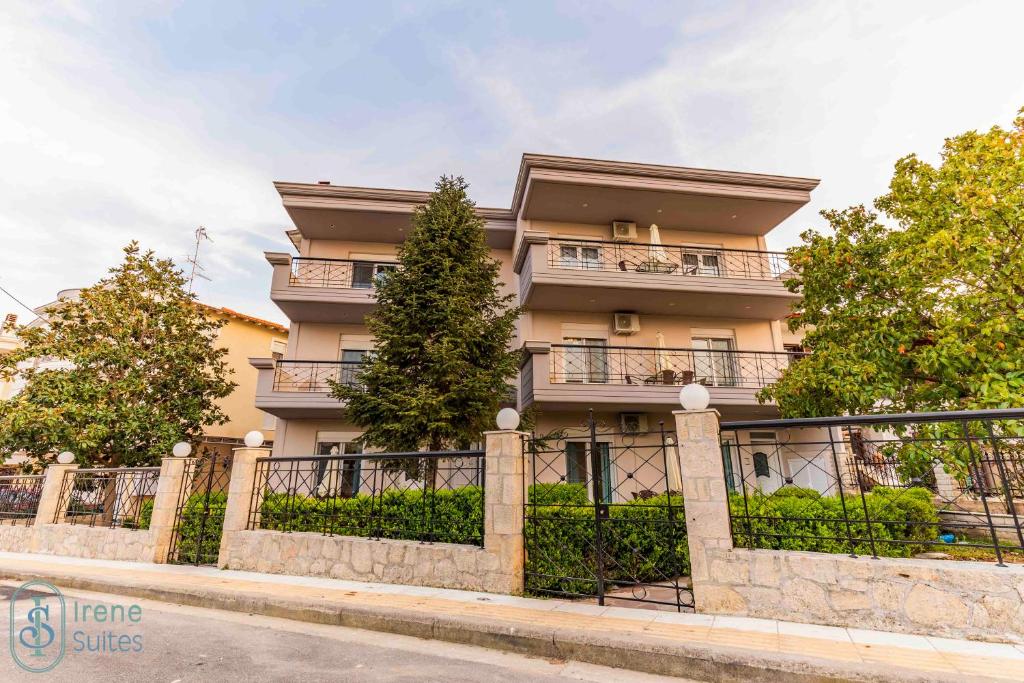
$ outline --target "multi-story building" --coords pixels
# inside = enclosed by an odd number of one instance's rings
[[[680,386],[695,382],[705,385],[724,420],[778,416],[776,406],[759,403],[755,395],[800,355],[799,341],[781,324],[796,297],[783,283],[788,268],[783,254],[767,250],[764,235],[808,202],[818,181],[813,179],[526,154],[522,159],[510,208],[478,208],[494,257],[501,261],[503,288],[515,294],[522,309],[516,344],[525,350],[518,386],[519,409],[531,409],[540,433],[582,424],[592,409],[599,422],[640,439],[658,439],[660,422],[672,430],[671,411],[679,406]],[[354,379],[360,361],[374,346],[362,320],[374,308],[374,278],[395,266],[396,248],[410,228],[412,209],[426,201],[428,193],[338,186],[323,181],[315,184],[279,183],[275,185],[296,228],[287,232],[297,253],[266,253],[273,268],[271,298],[292,322],[285,359],[253,358],[260,373],[255,405],[280,419],[273,454],[290,456],[349,452],[361,431],[346,419],[345,406],[328,394],[327,378]],[[746,471],[767,471],[765,487],[775,488],[787,477],[810,486],[814,468],[789,468],[781,459],[777,434],[750,434],[754,444],[763,439],[765,448],[751,454]],[[586,438],[576,448],[567,448],[563,472],[576,479],[588,461]],[[768,469],[754,459],[771,459]]]

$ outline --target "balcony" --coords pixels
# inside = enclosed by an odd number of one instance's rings
[[[783,253],[699,247],[553,238],[546,233],[526,232],[516,255],[515,267],[520,276],[520,300],[524,307],[536,310],[564,310],[606,312],[629,310],[637,313],[767,319],[781,318],[789,312],[791,303],[799,298],[799,294],[789,292],[784,285],[789,269]]]
[[[609,407],[621,411],[664,410],[678,408],[678,391],[683,385],[695,382],[708,387],[712,407],[730,406],[744,415],[774,414],[774,409],[757,403],[756,392],[777,381],[784,370],[806,354],[800,353],[749,351],[715,351],[699,349],[604,346],[585,346],[527,342],[524,348],[527,354],[521,373],[523,408],[536,401],[551,410]]]
[[[295,257],[281,253],[267,253],[266,258],[274,267],[271,289],[271,300],[293,321],[360,323],[376,304],[374,287],[379,278],[397,266],[393,263],[338,259]]]
[[[338,418],[343,414],[344,404],[330,395],[330,380],[347,384],[355,384],[361,362],[288,360],[276,360],[264,358],[252,358],[249,363],[258,369],[258,374],[255,407],[280,418]]]

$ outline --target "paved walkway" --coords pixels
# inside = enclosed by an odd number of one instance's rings
[[[1024,645],[994,644],[748,618],[660,612],[440,589],[218,570],[214,568],[143,564],[0,552],[0,576],[10,579],[44,578],[62,586],[323,623],[331,623],[633,669],[707,680],[775,680],[782,671],[789,680],[1024,680]]]

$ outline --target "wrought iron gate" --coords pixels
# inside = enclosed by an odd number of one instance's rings
[[[575,598],[595,598],[598,604],[638,605],[642,603],[682,611],[693,607],[680,470],[675,446],[663,425],[628,424],[629,431],[611,431],[596,423],[592,414],[584,426],[545,435],[532,434],[524,445],[530,465],[527,481],[524,527],[526,551],[526,591],[534,594]]]
[[[227,494],[231,471],[232,457],[230,453],[220,454],[215,451],[206,451],[200,457],[190,460],[186,465],[178,498],[174,526],[168,559],[168,563],[203,565],[214,565],[217,561],[227,501]]]

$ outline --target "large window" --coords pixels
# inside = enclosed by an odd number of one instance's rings
[[[561,245],[559,248],[559,264],[561,268],[578,269],[600,269],[600,247],[596,246],[581,245]]]
[[[592,493],[591,479],[589,475],[590,467],[590,442],[567,442],[565,446],[566,464],[566,482],[574,484],[584,484],[588,490],[588,494]],[[600,461],[602,497],[604,503],[611,503],[613,491],[610,457],[610,443],[600,441],[597,445],[597,451]]]
[[[573,337],[564,339],[564,343],[568,345],[564,350],[564,366],[563,370],[566,382],[577,383],[608,383],[608,364],[607,343],[606,339]]]
[[[352,288],[373,288],[380,279],[397,268],[397,264],[393,263],[383,263],[357,262],[353,263],[352,284]]]
[[[359,492],[360,474],[359,459],[336,459],[332,458],[316,461],[315,494],[321,497],[337,497],[348,498],[353,497]],[[347,454],[360,454],[362,450],[359,444],[351,441],[337,441],[322,437],[317,440],[316,455],[327,456],[339,456]]]
[[[736,386],[739,382],[738,370],[734,352],[734,341],[730,338],[694,337],[692,343],[694,350],[694,369],[696,381],[713,386]]]
[[[720,258],[719,253],[686,249],[682,255],[682,259],[684,268],[684,273],[687,274],[708,277],[721,277]]]
[[[341,352],[341,358],[342,364],[340,372],[339,383],[347,385],[355,385],[357,377],[361,369],[362,364],[366,359],[370,352],[369,350],[361,349],[343,349]]]

